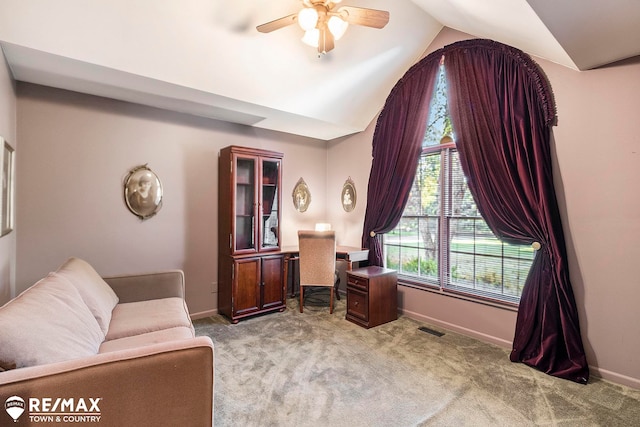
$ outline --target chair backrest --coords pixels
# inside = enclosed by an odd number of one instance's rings
[[[333,286],[335,282],[336,248],[335,231],[322,231],[300,230],[298,234],[299,245],[300,283],[301,286],[309,285],[316,286]]]

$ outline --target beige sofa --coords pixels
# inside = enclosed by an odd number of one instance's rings
[[[56,270],[0,308],[0,402],[7,410],[0,410],[0,425],[8,425],[17,419],[17,425],[40,425],[49,421],[59,425],[84,422],[98,423],[102,426],[172,426],[183,425],[204,426],[213,425],[213,393],[214,361],[213,342],[207,337],[196,337],[184,299],[184,275],[178,270],[148,274],[103,278],[86,262],[77,258],[71,258]]]

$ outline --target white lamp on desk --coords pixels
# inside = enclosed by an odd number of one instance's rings
[[[331,230],[331,224],[329,223],[316,223],[315,226],[315,231],[327,231]]]

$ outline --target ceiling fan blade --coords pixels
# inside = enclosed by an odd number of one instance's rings
[[[256,28],[259,32],[268,33],[284,27],[292,24],[297,21],[297,13],[295,13],[290,15],[265,23],[258,26]]]
[[[324,28],[320,28],[318,44],[318,53],[324,54],[330,51],[335,47],[334,38],[332,34],[326,26],[322,27]]]
[[[348,6],[343,6],[338,9],[337,12],[340,16],[344,20],[350,24],[365,26],[381,29],[389,22],[389,12],[381,10],[363,8]]]

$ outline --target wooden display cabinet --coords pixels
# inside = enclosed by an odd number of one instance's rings
[[[347,272],[347,310],[346,319],[366,328],[374,327],[397,319],[397,271],[376,266],[370,266]]]
[[[285,258],[280,252],[282,154],[277,152],[234,146],[229,146],[220,151],[219,159],[218,228],[219,234],[218,257],[218,311],[228,317],[235,323],[243,317],[278,310],[283,311],[286,305],[286,294],[283,263]]]

